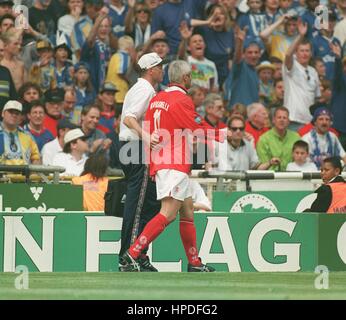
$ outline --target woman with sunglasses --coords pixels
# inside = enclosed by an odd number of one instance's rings
[[[125,19],[125,33],[130,36],[135,40],[135,47],[142,45],[150,39],[151,31],[151,11],[145,3],[138,3],[134,0],[128,0],[129,9]]]

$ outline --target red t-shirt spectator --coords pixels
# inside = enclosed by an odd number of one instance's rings
[[[249,133],[250,134],[254,137],[254,141],[255,145],[255,147],[261,135],[269,130],[271,128],[265,127],[261,129],[256,128],[255,126],[248,121],[246,121],[245,126],[245,132]]]

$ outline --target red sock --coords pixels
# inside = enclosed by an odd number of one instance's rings
[[[180,222],[180,233],[183,244],[187,258],[188,258],[189,264],[196,266],[200,265],[201,263],[199,259],[198,254],[196,242],[196,229],[193,220],[181,219]]]
[[[168,221],[166,217],[160,213],[157,214],[157,215],[148,222],[143,231],[136,240],[134,244],[129,248],[129,252],[132,257],[136,259],[138,258],[142,251],[144,249],[162,233],[165,228],[168,224]]]

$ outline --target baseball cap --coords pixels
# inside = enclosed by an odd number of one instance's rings
[[[329,109],[325,104],[321,103],[315,103],[314,105],[310,106],[309,111],[310,109],[310,112],[313,116],[312,122],[315,122],[319,116],[323,115],[327,115],[328,116],[332,119],[332,115],[330,110]]]
[[[90,67],[88,63],[84,62],[79,62],[75,64],[74,67],[74,71],[76,72],[80,70],[81,69],[86,69],[90,74]]]
[[[65,145],[70,142],[78,139],[79,138],[86,137],[80,128],[75,128],[77,129],[73,129],[69,131],[68,131],[64,137],[64,145]]]
[[[57,124],[57,130],[69,128],[67,129],[75,129],[78,127],[75,124],[71,123],[68,119],[64,118],[62,119],[60,119]]]
[[[262,61],[256,68],[257,72],[258,72],[263,69],[270,69],[274,71],[275,71],[275,66],[268,61]]]
[[[64,100],[65,91],[64,90],[60,88],[55,88],[57,89],[50,89],[46,91],[44,95],[45,101],[46,102],[54,102],[58,103],[64,101]]]
[[[45,40],[39,40],[38,42],[37,40],[36,46],[36,50],[47,49],[52,49],[52,46],[50,42]]]
[[[20,112],[22,112],[22,104],[19,102],[15,100],[9,100],[4,106],[3,111],[8,110],[16,110]]]
[[[101,94],[106,91],[118,92],[119,91],[113,83],[109,82],[104,82],[104,83],[100,89],[100,92]]]
[[[153,52],[151,53],[145,54],[139,59],[138,63],[139,67],[143,70],[147,70],[156,66],[163,62],[163,61],[157,53]]]

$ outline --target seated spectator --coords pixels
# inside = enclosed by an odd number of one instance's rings
[[[224,116],[225,110],[224,104],[221,96],[217,94],[211,93],[209,94],[208,94],[204,102],[205,110],[206,113],[205,118],[206,122],[213,127],[216,128],[222,129],[227,127],[225,123],[222,120]]]
[[[118,91],[116,87],[111,83],[105,82],[101,88],[98,96],[99,104],[101,111],[101,116],[99,122],[98,128],[107,134],[113,130],[115,111],[116,107],[115,106],[114,94]]]
[[[235,115],[229,119],[228,126],[232,133],[231,137],[228,137],[226,141],[218,144],[217,152],[218,152],[217,156],[218,170],[223,171],[234,171],[253,170],[257,169],[262,170],[266,170],[274,163],[275,159],[270,159],[265,163],[260,163],[252,141],[251,142],[245,139],[245,120],[240,116]]]
[[[128,2],[129,8],[125,20],[125,33],[133,38],[135,47],[143,44],[150,40],[151,30],[151,11],[148,6],[144,3],[137,3],[133,0]]]
[[[346,154],[336,135],[329,131],[332,121],[332,115],[326,106],[321,106],[315,110],[313,114],[313,119],[314,129],[313,129],[302,137],[302,140],[306,141],[309,144],[310,156],[311,161],[314,162],[318,169],[320,169],[323,161],[326,158],[333,157],[337,156],[341,158],[346,162]]]
[[[43,165],[53,165],[53,161],[57,153],[62,152],[64,144],[64,139],[65,135],[69,130],[74,129],[77,127],[66,119],[62,119],[58,121],[58,122],[56,130],[57,130],[57,137],[53,140],[49,142],[44,145],[41,151],[42,157],[42,161]]]
[[[292,161],[292,148],[294,143],[298,140],[300,140],[300,136],[295,132],[288,129],[289,123],[289,112],[287,108],[283,107],[279,107],[274,111],[273,122],[274,127],[265,133],[261,135],[258,142],[256,147],[259,158],[262,163],[271,162],[270,170],[279,171],[285,171],[288,163]]]
[[[4,54],[3,58],[0,62],[2,66],[6,67],[10,70],[12,78],[14,82],[17,91],[22,85],[25,81],[27,76],[25,70],[23,61],[20,59],[19,54],[20,53],[22,40],[20,35],[17,30],[13,28],[0,35],[4,45]]]
[[[39,57],[39,61],[34,63],[31,67],[29,74],[29,81],[37,84],[41,89],[44,92],[49,89],[53,89],[56,88],[57,84],[56,76],[54,67],[50,64],[53,57],[53,50],[51,45],[48,41],[44,40],[39,40],[41,41],[37,41],[36,47],[37,53]]]
[[[26,133],[19,127],[20,115],[22,112],[22,104],[17,101],[9,100],[5,105],[2,111],[2,117],[3,119],[0,126],[0,163],[7,165],[16,165],[39,164],[41,163],[40,154],[36,143],[32,137]]]
[[[86,137],[86,141],[88,144],[90,152],[95,152],[100,149],[104,150],[108,150],[111,144],[111,140],[106,137],[105,133],[97,128],[99,122],[100,116],[100,109],[95,105],[90,105],[85,107],[82,111],[81,120],[81,128]]]
[[[44,118],[44,127],[48,129],[53,135],[55,138],[57,135],[57,123],[62,117],[62,112],[64,101],[64,93],[65,93],[63,89],[57,88],[58,89],[51,90],[47,90],[44,95],[45,104],[45,108],[46,114]]]
[[[284,84],[282,78],[279,78],[274,81],[274,91],[272,103],[269,106],[270,118],[272,118],[275,110],[276,108],[284,105]]]
[[[288,163],[286,170],[287,171],[311,172],[318,171],[317,167],[314,163],[310,161],[309,152],[309,146],[306,142],[302,140],[299,140],[294,143],[292,153],[293,162]]]
[[[85,161],[84,169],[80,177],[72,177],[72,184],[77,185],[83,185],[83,209],[86,211],[100,211],[104,212],[104,202],[105,204],[104,196],[107,190],[108,186],[108,179],[106,176],[106,171],[108,167],[108,159],[106,155],[101,152],[91,154],[89,158]]]
[[[331,157],[323,160],[321,172],[321,177],[324,184],[316,190],[317,196],[316,200],[312,203],[311,208],[304,211],[305,212],[317,212],[333,214],[334,213],[346,213],[346,199],[345,195],[346,189],[346,184],[344,179],[342,178],[341,173],[343,169],[340,159],[336,157]]]
[[[319,103],[322,103],[330,107],[330,104],[332,96],[332,88],[331,81],[325,79],[320,82],[320,89],[321,95],[319,99],[318,100]]]
[[[274,93],[273,78],[273,74],[275,71],[275,66],[273,65],[268,61],[262,61],[256,68],[259,78],[259,90],[260,102],[267,106],[272,102]]]
[[[232,106],[231,110],[228,112],[227,119],[228,119],[227,121],[234,115],[239,115],[243,117],[245,121],[247,118],[247,107],[244,105],[240,103],[236,103],[236,104]]]
[[[191,97],[193,101],[195,108],[196,112],[203,117],[205,117],[205,110],[204,101],[206,97],[206,95],[204,91],[201,87],[194,85],[196,86],[192,86],[189,90],[189,94]]]
[[[258,103],[253,103],[247,107],[247,113],[248,119],[246,122],[245,128],[245,132],[251,134],[254,139],[254,141],[255,147],[261,135],[268,131],[270,128],[266,127],[266,126],[268,122],[268,113],[264,106],[262,104]]]
[[[134,42],[130,36],[122,36],[118,41],[118,50],[111,58],[108,66],[108,70],[106,78],[106,81],[112,83],[118,90],[115,95],[115,100],[117,103],[122,105],[126,94],[129,89],[129,79],[128,77],[131,71],[132,62],[134,58],[133,54],[134,50]]]
[[[88,145],[86,141],[86,137],[80,128],[70,130],[65,134],[63,151],[56,154],[53,160],[53,166],[61,166],[65,168],[65,172],[60,175],[64,176],[80,176],[84,170],[84,166],[87,159],[86,152],[88,152]]]
[[[76,105],[77,99],[76,92],[74,88],[72,87],[66,87],[64,96],[63,107],[61,113],[63,117],[68,119],[71,122],[77,125],[80,125],[82,109],[82,107]]]
[[[44,145],[48,142],[52,141],[54,138],[53,134],[49,130],[44,127],[43,122],[44,117],[45,113],[44,104],[41,100],[35,100],[29,103],[29,109],[27,113],[27,117],[29,121],[27,124],[25,124],[23,129],[28,133],[32,135],[40,151],[41,151]]]
[[[82,108],[88,105],[95,103],[96,95],[91,83],[90,74],[90,68],[87,63],[79,62],[74,67],[74,87],[76,94],[76,107],[80,107]]]

